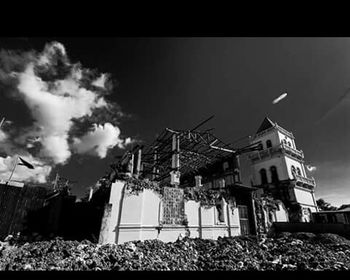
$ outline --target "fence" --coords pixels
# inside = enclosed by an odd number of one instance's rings
[[[0,184],[0,239],[4,238],[9,234],[14,234],[22,230],[26,221],[26,217],[28,212],[42,207],[44,202],[44,198],[47,193],[47,189],[42,187],[26,186],[22,187],[18,187],[10,185]]]

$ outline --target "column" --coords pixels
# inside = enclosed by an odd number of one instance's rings
[[[180,171],[179,173],[180,165],[179,155],[180,149],[180,139],[178,135],[174,133],[172,139],[172,162],[171,181],[171,185],[175,186],[175,187],[179,185],[180,181]]]
[[[141,166],[141,160],[142,150],[140,147],[138,150],[137,157],[136,168],[135,177],[138,178],[140,174]]]

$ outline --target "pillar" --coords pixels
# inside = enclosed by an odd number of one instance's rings
[[[200,188],[202,186],[202,182],[201,179],[202,181],[202,176],[198,175],[196,176],[195,177],[195,186],[196,188]]]
[[[233,165],[234,179],[234,183],[241,183],[240,168],[240,164],[239,155],[234,155],[233,160]]]
[[[172,170],[170,174],[171,176],[171,185],[175,186],[175,187],[179,185],[180,183],[180,171],[179,173],[180,166],[180,162],[179,158],[180,154],[179,155],[180,149],[180,139],[178,135],[174,133],[172,139]]]
[[[141,167],[141,161],[142,149],[140,148],[139,147],[137,155],[136,168],[135,176],[137,179],[140,175]]]
[[[159,147],[155,147],[154,150],[154,159],[152,173],[152,180],[158,179],[157,178],[159,175],[159,169],[157,168],[158,160],[158,152],[157,148]]]
[[[128,154],[129,159],[128,160],[127,173],[129,177],[132,177],[133,176],[134,162],[134,154],[130,152],[129,156]]]

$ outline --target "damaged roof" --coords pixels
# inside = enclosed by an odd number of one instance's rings
[[[208,131],[201,132],[199,131],[174,130],[164,129],[158,138],[148,147],[144,151],[142,156],[143,170],[143,175],[152,174],[155,165],[159,170],[159,180],[161,180],[168,176],[170,171],[172,171],[173,139],[174,133],[179,139],[179,147],[180,169],[181,174],[196,173],[201,169],[231,156],[235,150],[230,144],[225,143]],[[154,159],[155,151],[158,156],[158,162],[156,165]],[[215,145],[216,149],[212,148],[212,145]]]

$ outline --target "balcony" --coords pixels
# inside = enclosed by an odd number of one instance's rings
[[[312,179],[301,176],[302,175],[293,174],[295,178],[296,182],[297,185],[309,188],[309,189],[311,188],[315,188],[316,186],[315,180],[312,177]]]
[[[262,151],[255,152],[249,155],[249,157],[252,161],[261,160],[270,157],[279,149],[278,145],[277,147],[272,147],[268,149],[260,150]]]
[[[298,159],[303,159],[304,157],[303,151],[301,149],[300,151],[289,146],[282,143],[281,145],[280,143],[281,149],[282,147],[283,152],[289,154],[289,155],[294,157]]]
[[[288,146],[281,143],[279,145],[253,153],[249,155],[250,160],[255,161],[262,160],[266,158],[271,157],[275,154],[278,153],[285,153],[297,159],[302,160],[304,157],[303,151],[300,151]]]

